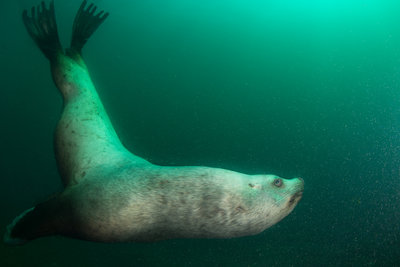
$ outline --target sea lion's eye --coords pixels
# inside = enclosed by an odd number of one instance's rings
[[[281,187],[283,183],[282,179],[275,179],[273,182],[274,185],[278,187]]]

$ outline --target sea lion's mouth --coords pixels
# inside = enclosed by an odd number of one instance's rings
[[[288,203],[289,206],[291,206],[296,203],[302,198],[303,192],[304,191],[300,191],[296,193],[290,198],[290,199]]]

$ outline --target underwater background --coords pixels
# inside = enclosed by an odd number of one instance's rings
[[[88,42],[84,49],[83,54],[97,89],[123,143],[134,153],[154,163],[164,165],[201,165],[225,168],[250,174],[271,173],[287,178],[302,176],[305,181],[305,191],[302,200],[290,215],[274,226],[255,236],[225,240],[172,240],[155,243],[100,244],[58,237],[41,238],[20,247],[11,247],[0,243],[0,266],[290,266],[400,266],[400,1],[394,0],[263,0],[105,0],[93,2],[110,13],[109,17]],[[16,215],[62,189],[53,154],[53,132],[62,108],[62,99],[51,79],[48,62],[25,31],[21,17],[22,10],[38,4],[38,0],[1,0],[0,5],[0,76],[1,88],[0,107],[1,125],[0,224],[1,234]],[[73,19],[81,1],[56,0],[56,12],[62,43],[68,45]]]

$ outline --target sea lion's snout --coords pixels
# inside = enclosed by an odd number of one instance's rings
[[[303,178],[299,177],[298,177],[294,179],[298,179],[300,181],[298,182],[297,183],[296,187],[299,192],[301,191],[302,193],[304,190],[304,182]]]
[[[288,202],[288,206],[291,206],[298,203],[302,197],[303,196],[304,186],[304,180],[300,177],[297,178],[300,182],[301,183],[297,185],[297,192],[295,192]]]

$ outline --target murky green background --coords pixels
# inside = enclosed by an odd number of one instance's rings
[[[84,48],[84,55],[95,83],[118,133],[125,145],[137,154],[155,163],[166,165],[203,165],[226,168],[248,173],[274,173],[286,178],[302,176],[306,183],[304,197],[292,214],[276,225],[257,236],[228,240],[174,240],[150,244],[99,244],[57,237],[40,239],[21,247],[10,247],[0,244],[0,266],[370,266],[400,266],[400,2],[393,0],[329,0],[323,1],[219,0],[115,0],[93,1],[112,14]],[[1,84],[0,111],[1,120],[0,229],[4,230],[6,226],[18,213],[62,189],[53,154],[52,135],[62,108],[61,98],[50,78],[48,63],[26,33],[20,17],[22,10],[36,4],[37,0],[2,0],[0,4],[0,80]],[[57,0],[56,7],[59,29],[64,44],[68,44],[73,18],[80,2]]]

